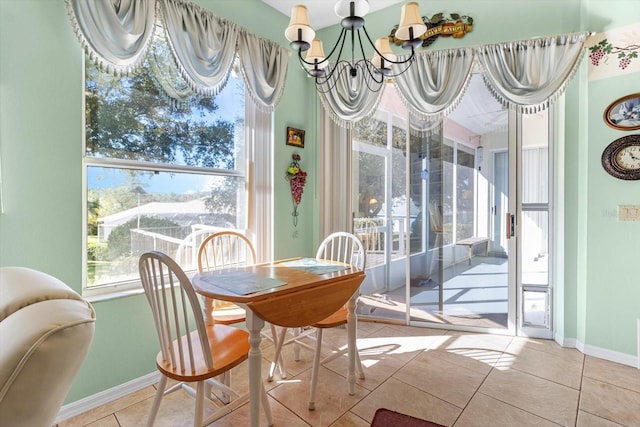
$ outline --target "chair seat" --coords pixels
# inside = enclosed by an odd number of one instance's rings
[[[331,328],[343,325],[347,323],[347,319],[348,311],[347,309],[343,307],[331,315],[324,319],[312,325],[313,327],[320,328]]]
[[[218,324],[207,326],[207,332],[210,348],[216,351],[212,353],[213,357],[213,369],[208,369],[204,359],[198,336],[196,331],[191,332],[188,336],[194,349],[194,365],[190,366],[189,360],[185,360],[185,366],[179,366],[179,360],[174,361],[175,367],[163,359],[162,352],[158,353],[156,360],[157,367],[164,375],[177,381],[190,382],[200,381],[217,376],[240,364],[247,359],[250,346],[248,338],[248,332],[234,327]],[[178,354],[178,344],[174,340],[174,354]],[[187,335],[182,337],[183,346],[187,346]]]
[[[242,322],[246,320],[246,313],[244,309],[236,305],[231,303],[225,304],[214,307],[211,313],[214,323],[220,324],[229,325]],[[216,306],[218,302],[216,301]]]

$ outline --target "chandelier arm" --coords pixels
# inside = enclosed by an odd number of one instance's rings
[[[383,85],[383,83],[381,82],[379,82],[374,79],[376,86],[374,87],[373,88],[369,81],[366,81],[365,83],[368,89],[372,92],[378,92],[382,89]]]
[[[316,84],[316,88],[318,92],[323,93],[327,93],[335,88],[339,80],[342,73],[347,71],[350,67],[350,64],[346,61],[343,60],[338,62],[334,67],[331,74],[327,76],[319,77],[315,78]],[[324,85],[328,85],[326,90],[320,88]],[[340,67],[336,76],[335,71]]]
[[[298,52],[298,57],[300,64],[304,70],[304,65],[309,63],[306,62],[302,56],[302,50],[299,49]],[[312,65],[313,64],[308,64],[310,65]]]
[[[370,62],[367,58],[363,47],[362,38],[360,34],[360,30],[359,29],[357,34],[358,36],[358,40],[360,48],[360,52],[364,61]],[[366,36],[366,29],[363,27],[365,34]],[[367,39],[368,37],[370,44],[371,42],[371,41],[367,34]],[[372,45],[376,51],[375,46]]]
[[[392,64],[401,65],[406,63],[412,61],[415,55],[415,49],[412,45],[411,47],[411,54],[405,60],[397,61],[387,59],[375,46],[375,43],[373,43],[366,29],[367,28],[363,26],[363,30],[369,42],[373,48],[374,50],[384,61]]]
[[[356,30],[352,27],[350,31],[351,31],[351,63],[355,65],[355,37],[357,31],[359,41],[360,39],[359,29],[357,30]],[[361,51],[362,49],[362,44],[361,46]]]
[[[346,72],[348,69],[350,73],[352,71],[351,70],[356,68],[356,66],[360,61],[354,62],[356,63],[345,60],[339,60],[335,65],[331,73],[332,76],[336,70],[340,65],[341,69],[337,77],[339,77],[342,72]]]
[[[343,69],[352,69],[353,67],[351,63],[345,60],[338,60],[333,66],[333,68],[330,64],[327,68],[331,69],[330,70],[329,72],[324,74],[322,77],[326,81],[331,80],[334,75],[336,71],[339,67],[339,65],[341,69],[338,74],[335,78],[336,82],[337,81],[341,74]]]
[[[310,62],[305,60],[302,56],[302,50],[298,50],[298,55],[300,62],[309,66],[313,66],[323,64],[329,61],[335,50],[340,44],[340,51],[338,57],[338,59],[341,55],[346,37],[346,29],[343,28],[339,37],[332,49],[330,53],[326,56],[324,60],[316,62]]]
[[[362,28],[365,35],[370,44],[373,48],[376,53],[380,56],[386,60],[385,56],[380,52],[379,52],[375,46],[375,44],[372,40],[367,31],[365,26],[362,27],[364,28]]]
[[[394,64],[400,65],[404,65],[404,67],[401,71],[394,73],[390,73],[385,76],[389,78],[396,77],[406,72],[411,66],[415,58],[414,54],[411,57],[406,60],[395,63]]]
[[[365,82],[370,89],[373,90],[369,85],[369,80],[373,80],[376,84],[381,85],[385,80],[387,76],[382,74],[378,72],[376,67],[368,60],[362,60],[358,62],[358,66],[366,68],[368,74],[371,79],[364,78]]]
[[[324,60],[318,62],[317,64],[322,64],[329,61],[339,44],[340,46],[340,50],[338,56],[340,58],[343,49],[346,36],[346,31],[347,31],[344,27],[341,31],[340,35],[333,47],[330,53],[326,55]],[[302,61],[306,64],[313,67],[317,63],[307,61],[302,58]],[[299,54],[301,58],[301,55],[299,50]]]
[[[344,45],[344,43],[346,39],[346,34],[347,30],[346,28],[342,28],[341,33],[338,39],[334,45],[331,51],[326,57],[327,62],[328,61],[330,57],[331,58],[337,47],[339,43],[340,45],[340,49],[338,55],[338,59],[341,57]]]
[[[363,63],[362,68],[365,68],[370,77],[374,81],[379,84],[383,82],[385,76],[381,74],[372,62],[368,59],[367,59],[364,51],[361,34],[358,29],[358,39],[360,48],[360,52],[363,58],[354,63],[354,66]],[[369,38],[369,43],[371,41],[367,34],[367,38]],[[380,80],[379,80],[375,77],[380,77]],[[365,32],[366,35],[366,29]]]

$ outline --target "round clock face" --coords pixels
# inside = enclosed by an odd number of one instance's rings
[[[611,175],[617,178],[627,180],[640,180],[640,135],[630,135],[617,139],[604,149],[602,156],[602,164],[605,170]]]

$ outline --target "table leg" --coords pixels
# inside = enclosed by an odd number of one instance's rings
[[[262,383],[261,371],[262,363],[262,357],[260,348],[261,336],[261,331],[265,324],[264,320],[257,316],[249,309],[246,312],[246,323],[249,333],[250,350],[248,355],[249,371],[249,390],[250,412],[250,423],[251,427],[259,427],[260,423],[260,407]]]
[[[349,395],[354,395],[355,393],[356,374],[355,373],[357,344],[357,317],[355,313],[356,302],[358,295],[357,291],[352,298],[350,298],[347,304],[348,313],[347,318],[348,351],[348,358],[349,362],[347,379],[348,381],[348,385]]]

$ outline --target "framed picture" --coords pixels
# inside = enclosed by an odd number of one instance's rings
[[[635,130],[640,129],[640,93],[634,93],[636,94],[627,95],[616,100],[608,106],[604,113],[603,119],[608,126],[618,130]]]
[[[304,130],[296,129],[291,127],[287,127],[287,137],[286,144],[297,147],[304,148],[304,144],[305,132]]]

